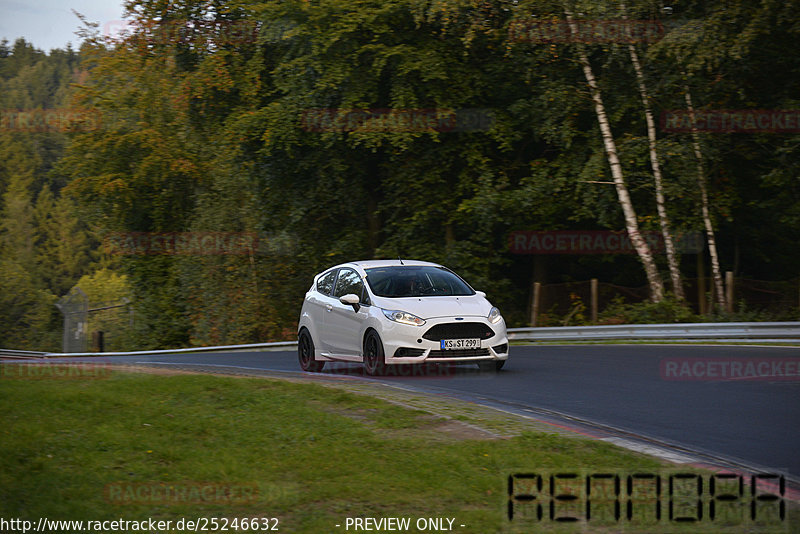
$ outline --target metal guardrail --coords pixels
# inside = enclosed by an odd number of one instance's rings
[[[569,327],[536,327],[508,329],[509,341],[546,341],[643,340],[794,340],[800,341],[800,322],[748,322],[746,323],[695,323],[628,325],[613,325]],[[46,353],[42,352],[0,349],[0,358],[54,358],[77,357],[119,356],[247,351],[252,350],[274,351],[294,349],[297,345],[296,341],[277,342],[175,349],[122,352]]]
[[[0,359],[19,359],[42,358],[47,354],[43,352],[31,351],[19,350],[7,349],[0,349]]]
[[[508,329],[509,339],[513,341],[570,341],[593,340],[654,340],[710,340],[773,339],[788,340],[795,339],[800,341],[800,322],[743,322],[739,323],[688,323],[633,325],[614,325],[571,327],[537,327]]]
[[[284,342],[275,342],[221,346],[203,347],[195,347],[176,349],[170,349],[150,350],[123,352],[110,352],[62,353],[44,353],[44,358],[82,357],[115,356],[151,355],[164,354],[200,353],[219,352],[228,352],[247,351],[255,349],[260,349],[268,351],[272,351],[295,348],[297,345],[297,341],[288,341]]]

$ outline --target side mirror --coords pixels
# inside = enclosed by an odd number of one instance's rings
[[[360,308],[360,298],[358,295],[352,294],[346,294],[339,298],[340,302],[344,304],[353,306],[355,312],[358,312]]]
[[[482,291],[476,291],[476,295],[482,297],[486,298],[486,293]]]

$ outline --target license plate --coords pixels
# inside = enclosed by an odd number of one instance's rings
[[[443,350],[453,350],[476,349],[480,349],[480,339],[475,338],[473,339],[446,339],[440,340],[440,348]]]

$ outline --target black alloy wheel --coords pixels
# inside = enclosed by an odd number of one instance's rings
[[[298,358],[301,369],[308,372],[319,372],[324,368],[325,361],[315,361],[315,350],[313,341],[308,331],[304,328],[299,334],[298,343]]]

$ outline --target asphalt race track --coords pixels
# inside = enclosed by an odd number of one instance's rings
[[[563,345],[559,346],[514,346],[505,368],[497,374],[481,374],[475,366],[458,367],[424,376],[406,376],[415,372],[403,371],[404,376],[364,377],[359,364],[338,364],[322,372],[331,375],[348,375],[360,380],[378,380],[413,388],[446,393],[462,398],[484,402],[516,411],[546,413],[550,411],[631,432],[636,435],[738,461],[743,465],[777,470],[797,481],[800,474],[800,379],[794,366],[794,378],[772,379],[688,380],[677,373],[667,376],[668,369],[679,369],[684,359],[703,358],[702,371],[713,372],[707,362],[771,362],[792,360],[795,367],[800,357],[800,347],[697,346],[677,345]],[[300,372],[293,352],[252,352],[133,356],[90,358],[94,361],[161,363],[165,365],[194,364],[262,369],[283,372]]]

